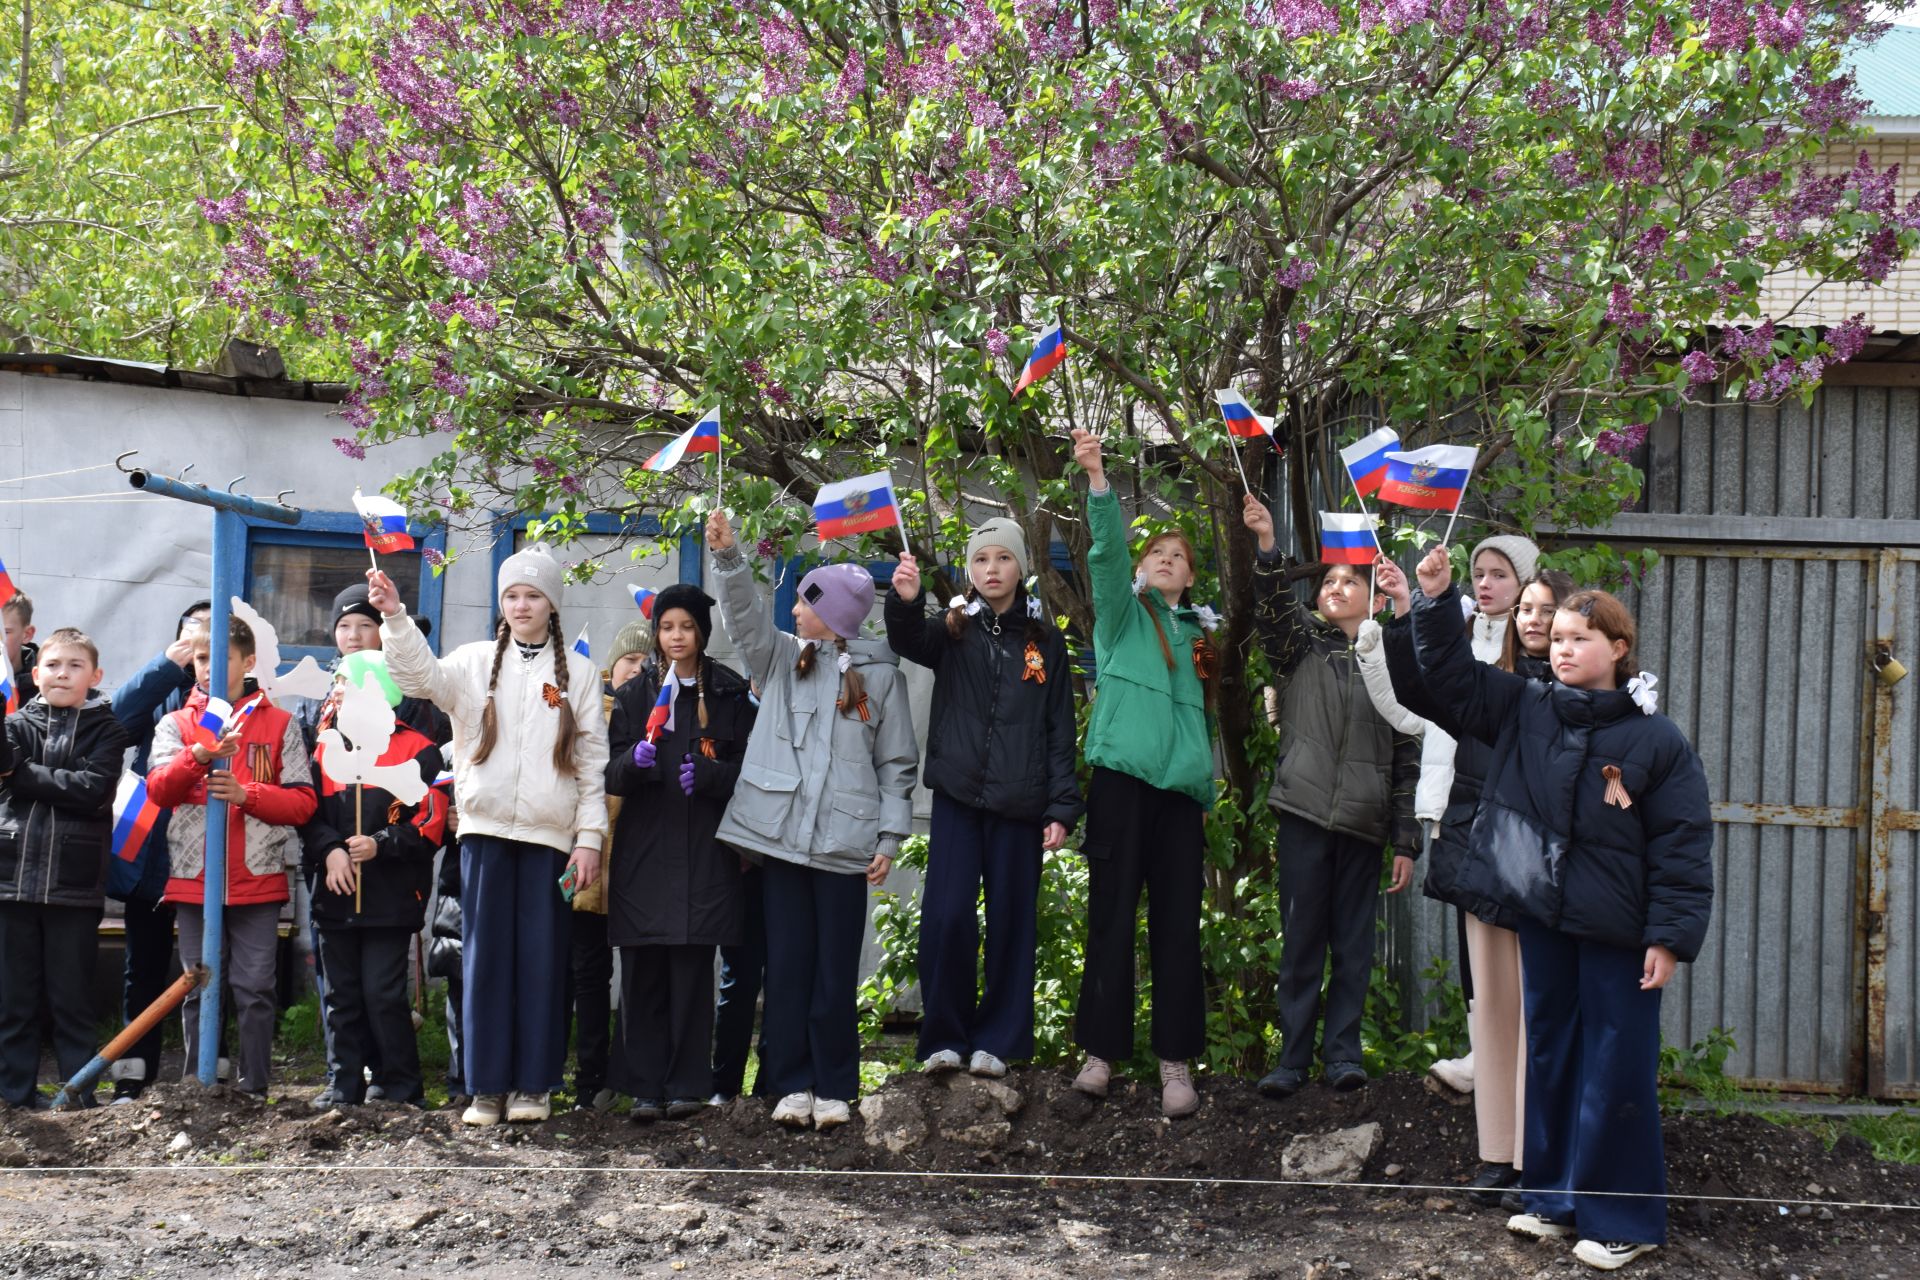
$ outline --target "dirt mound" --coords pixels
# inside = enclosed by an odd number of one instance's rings
[[[1121,1079],[1104,1101],[1081,1097],[1061,1072],[1020,1071],[999,1082],[903,1075],[861,1103],[851,1124],[820,1134],[773,1126],[765,1102],[746,1098],[682,1123],[631,1124],[623,1115],[571,1111],[541,1126],[466,1129],[455,1114],[378,1106],[316,1114],[304,1088],[268,1104],[228,1090],[158,1085],[133,1104],[76,1113],[0,1112],[0,1166],[257,1169],[237,1198],[277,1206],[276,1247],[259,1258],[264,1267],[296,1256],[377,1270],[424,1250],[448,1264],[524,1275],[583,1253],[622,1268],[711,1257],[734,1276],[820,1271],[822,1258],[846,1274],[919,1275],[957,1265],[957,1256],[995,1262],[981,1274],[1149,1273],[1177,1257],[1204,1274],[1416,1277],[1556,1274],[1565,1252],[1514,1243],[1497,1212],[1475,1209],[1457,1189],[1475,1172],[1472,1107],[1408,1077],[1386,1077],[1351,1095],[1314,1086],[1284,1103],[1262,1099],[1249,1082],[1206,1080],[1199,1115],[1171,1123],[1158,1114],[1157,1088]],[[1920,1214],[1774,1204],[1776,1198],[1920,1205],[1920,1168],[1881,1163],[1856,1139],[1827,1150],[1816,1135],[1747,1117],[1669,1116],[1666,1131],[1672,1192],[1759,1198],[1759,1204],[1673,1202],[1670,1247],[1635,1267],[1636,1276],[1910,1275]],[[167,1217],[164,1232],[123,1214],[112,1231],[184,1262],[252,1247],[253,1230],[210,1223],[202,1179],[109,1172],[104,1179],[140,1182],[140,1219]],[[1344,1132],[1362,1188],[1277,1186],[1290,1143]],[[25,1234],[0,1257],[0,1267],[63,1275],[119,1255],[96,1239],[50,1230],[44,1241]],[[892,1174],[973,1175],[930,1182]]]

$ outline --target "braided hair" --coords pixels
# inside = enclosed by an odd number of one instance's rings
[[[1203,687],[1204,702],[1208,714],[1214,714],[1217,703],[1217,677],[1219,669],[1219,652],[1207,630],[1202,626],[1198,637],[1192,644],[1191,661]],[[1175,661],[1168,637],[1158,611],[1146,600],[1144,590],[1134,597],[1150,615],[1167,669],[1171,674],[1175,669]],[[1182,545],[1190,565],[1196,564],[1197,560],[1190,540],[1177,530],[1169,530],[1150,538],[1142,548],[1136,560],[1136,569],[1159,543],[1170,540],[1177,541]],[[1182,591],[1179,601],[1180,608],[1192,609],[1191,587]]]
[[[864,680],[856,669],[850,666],[841,675],[841,690],[835,706],[845,716],[859,715],[863,720],[868,718]],[[803,646],[795,666],[795,673],[802,678],[809,678],[818,666],[819,642],[811,642]],[[841,656],[848,652],[846,641],[836,635],[834,642],[836,653]]]
[[[579,731],[568,695],[569,683],[568,665],[562,642],[557,610],[549,614],[548,639],[554,654],[554,682],[562,698],[558,706],[559,722],[553,752],[553,764],[563,775],[574,772],[574,745]],[[495,696],[500,671],[511,637],[508,621],[503,616],[497,623],[495,652],[490,670],[481,723],[481,733],[470,760],[476,766],[488,759],[497,744],[498,722]]]

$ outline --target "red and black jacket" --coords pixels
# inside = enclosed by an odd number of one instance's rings
[[[326,858],[333,849],[345,849],[347,837],[356,832],[356,787],[337,783],[324,774],[325,744],[315,748],[315,763],[320,782],[320,800],[314,816],[302,829],[303,871],[310,881],[312,917],[320,929],[401,927],[415,932],[423,926],[431,888],[434,857],[444,840],[448,809],[446,790],[430,786],[419,805],[404,805],[384,789],[369,785],[359,788],[360,831],[373,837],[378,853],[361,866],[360,910],[356,913],[354,893],[338,894],[326,887]],[[415,762],[430,785],[443,768],[441,752],[426,736],[399,724],[379,764]]]

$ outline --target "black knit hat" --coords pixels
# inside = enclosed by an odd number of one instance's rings
[[[712,611],[716,601],[699,588],[688,584],[675,584],[660,591],[653,603],[653,620],[656,631],[666,612],[671,609],[682,609],[692,618],[700,635],[703,650],[711,639],[712,629]]]
[[[351,614],[358,614],[371,620],[377,625],[383,621],[380,613],[370,602],[368,584],[362,582],[350,584],[335,596],[332,609],[332,625],[336,626],[345,617]]]

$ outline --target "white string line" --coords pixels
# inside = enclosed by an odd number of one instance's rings
[[[871,1178],[1120,1184],[1168,1184],[1197,1186],[1414,1191],[1460,1195],[1475,1190],[1467,1186],[1160,1175],[939,1171],[842,1170],[763,1168],[530,1165],[298,1165],[276,1164],[216,1165],[181,1164],[170,1165],[43,1166],[0,1169],[0,1176],[25,1175],[184,1174],[228,1175],[246,1173],[299,1174],[563,1174],[656,1177],[834,1178]],[[1920,1205],[1765,1197],[1568,1189],[1552,1192],[1557,1195],[1646,1199],[1655,1197],[1676,1201],[1920,1212]]]
[[[116,465],[113,461],[89,466],[0,480],[0,487],[13,485],[35,480],[60,477],[105,469]]]
[[[80,502],[118,502],[143,500],[153,495],[125,489],[88,494],[61,495],[11,500],[12,505],[25,505]]]

